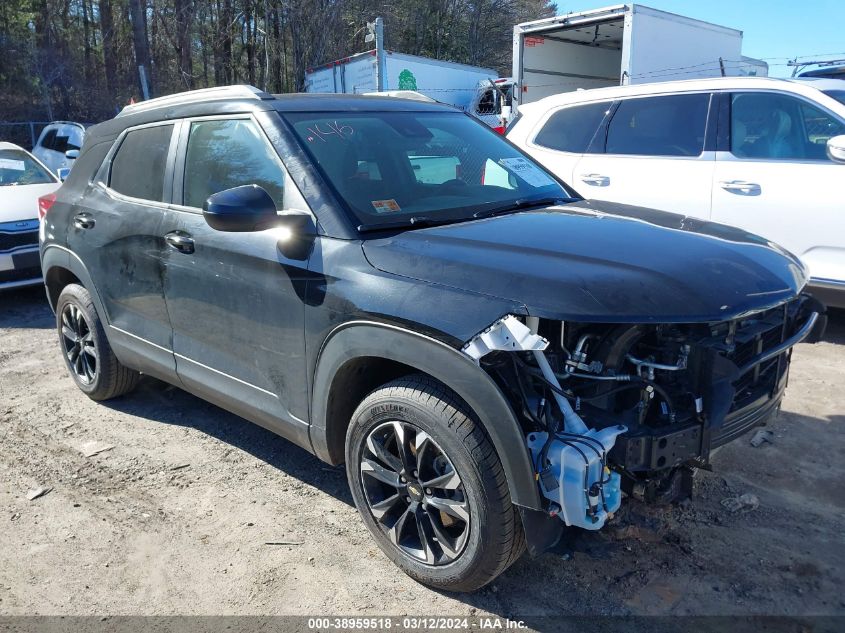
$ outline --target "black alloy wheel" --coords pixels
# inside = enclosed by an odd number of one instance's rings
[[[79,382],[86,385],[92,384],[96,378],[98,369],[98,355],[93,333],[82,311],[74,303],[69,303],[64,306],[61,315],[61,335],[63,347],[69,366],[76,376]]]
[[[428,586],[447,591],[473,591],[493,580],[519,558],[526,547],[519,512],[511,502],[507,475],[481,421],[456,393],[430,376],[412,374],[381,385],[363,399],[351,417],[346,437],[345,456],[347,476],[356,507],[379,548],[405,573]]]
[[[425,431],[408,422],[394,420],[380,424],[369,433],[360,465],[361,479],[369,509],[392,543],[407,554],[429,565],[440,565],[452,562],[462,553],[470,530],[470,511],[460,476],[444,451]]]
[[[83,285],[71,283],[65,286],[60,292],[56,302],[56,323],[61,351],[71,377],[80,390],[94,400],[106,400],[131,392],[141,378],[138,372],[123,365],[114,354],[90,292]]]

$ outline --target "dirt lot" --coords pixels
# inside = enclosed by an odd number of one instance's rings
[[[445,595],[416,584],[395,568],[374,545],[354,510],[342,469],[330,468],[286,441],[179,390],[147,378],[133,395],[105,404],[95,404],[76,389],[61,363],[51,314],[40,289],[0,294],[0,614],[371,614],[535,616],[565,614],[845,614],[845,484],[845,312],[833,315],[825,342],[797,349],[783,414],[771,425],[772,441],[754,449],[747,437],[723,449],[714,459],[715,472],[700,474],[693,502],[664,510],[626,501],[618,517],[602,533],[578,533],[536,561],[525,557],[492,585],[473,595]],[[757,495],[759,507],[732,512],[720,502],[747,493]],[[89,458],[83,453],[92,441],[114,447]],[[42,486],[53,490],[29,502],[27,492]]]

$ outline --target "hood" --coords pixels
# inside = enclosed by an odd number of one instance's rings
[[[764,239],[731,227],[664,212],[618,204],[581,201],[568,205],[442,226],[406,231],[390,237],[365,241],[362,248],[372,266],[389,273],[518,302],[526,306],[530,315],[563,320],[602,322],[695,322],[724,320],[777,305],[797,295],[806,283],[806,272],[797,258]]]
[[[38,219],[38,198],[60,188],[61,182],[52,183],[4,186],[0,187],[0,223]]]

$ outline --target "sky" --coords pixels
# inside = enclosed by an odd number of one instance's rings
[[[643,0],[640,4],[737,29],[743,31],[743,55],[766,60],[770,65],[769,76],[786,77],[791,76],[792,68],[785,66],[786,61],[797,56],[813,56],[830,53],[839,58],[845,58],[845,0]],[[592,1],[578,0],[574,1],[558,0],[558,14],[628,3],[624,0]]]

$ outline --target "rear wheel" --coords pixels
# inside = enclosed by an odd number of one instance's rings
[[[105,400],[125,394],[134,389],[140,378],[140,374],[122,365],[115,356],[106,337],[103,327],[89,293],[82,285],[70,284],[62,290],[56,305],[57,329],[65,363],[71,376],[78,387],[91,398],[95,400]]]
[[[347,474],[357,507],[380,548],[407,574],[426,585],[453,591],[472,591],[490,582],[516,560],[525,548],[520,521],[510,500],[505,473],[486,433],[463,403],[443,385],[422,375],[395,380],[372,392],[355,411],[347,436],[346,454]]]

